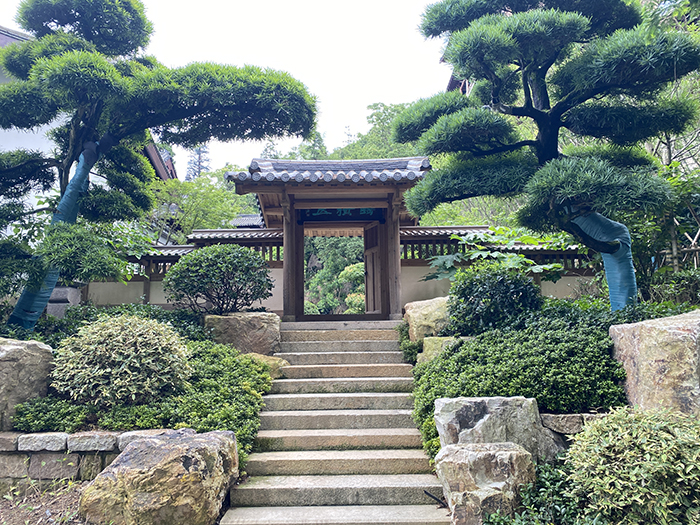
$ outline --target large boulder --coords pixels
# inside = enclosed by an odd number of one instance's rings
[[[610,335],[614,342],[614,356],[623,366],[627,375],[625,389],[630,404],[645,409],[674,409],[689,414],[700,415],[700,309],[678,316],[649,320],[637,323],[611,326]]]
[[[423,347],[422,352],[417,355],[417,364],[428,362],[432,360],[442,353],[447,347],[452,345],[461,340],[469,338],[463,337],[425,337],[423,340]]]
[[[53,366],[52,348],[47,345],[36,341],[22,341],[0,338],[0,431],[7,431],[12,429],[12,421],[15,411],[15,405],[36,397],[46,396],[49,384],[49,374]]]
[[[241,312],[228,314],[223,316],[209,315],[205,317],[205,328],[212,330],[213,339],[219,343],[232,344],[240,353],[255,353],[265,355],[271,355],[280,351],[280,328],[281,320],[277,314],[261,312]]]
[[[520,397],[444,398],[435,400],[435,420],[442,447],[454,444],[479,443],[497,443],[510,442],[518,444],[528,451],[537,460],[551,461],[566,448],[561,436],[542,426],[536,399]]]
[[[440,297],[428,300],[411,302],[405,305],[405,311],[404,320],[409,324],[409,337],[411,341],[415,342],[423,340],[427,336],[436,336],[447,324],[449,320],[449,316],[447,307],[448,297]]]
[[[135,440],[129,443],[124,450],[83,492],[80,499],[80,513],[89,523],[120,525],[169,525],[173,524],[210,525],[217,520],[225,497],[238,474],[238,464],[236,442],[233,432],[211,432],[197,435],[190,428],[176,431],[166,431],[159,435]]]
[[[449,445],[442,448],[435,459],[436,472],[443,486],[443,493],[451,511],[453,525],[481,525],[484,515],[499,511],[504,515],[512,516],[520,505],[519,486],[535,482],[535,471],[531,454],[519,445],[507,442],[502,443]]]

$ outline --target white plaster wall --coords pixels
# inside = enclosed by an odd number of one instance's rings
[[[133,281],[126,284],[115,282],[91,282],[88,287],[88,300],[97,305],[110,305],[136,303],[142,302],[141,298],[144,294],[143,281]]]
[[[542,295],[557,298],[564,298],[571,297],[576,292],[578,287],[581,282],[588,282],[594,278],[591,276],[565,276],[555,283],[546,281],[541,283],[541,291]]]
[[[150,285],[150,304],[167,304],[168,302],[165,296],[163,289],[163,281],[152,281]]]
[[[283,312],[283,268],[274,268],[270,270],[270,276],[273,281],[272,297],[262,301],[258,301],[251,306],[255,308],[263,306],[269,311],[276,312]]]
[[[438,297],[443,297],[448,295],[451,283],[448,279],[424,281],[419,280],[434,270],[430,267],[418,266],[402,266],[401,271],[401,304],[403,308],[406,303],[423,300],[432,299]]]

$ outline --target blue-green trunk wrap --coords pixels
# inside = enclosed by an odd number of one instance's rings
[[[52,266],[47,272],[40,287],[33,290],[25,287],[11,315],[8,320],[8,324],[19,326],[26,329],[33,330],[34,326],[46,307],[60,275],[60,270]],[[59,203],[58,207],[52,218],[52,224],[63,222],[72,224],[76,222],[79,209],[78,201],[81,194],[87,191],[89,183],[89,173],[98,158],[95,148],[86,148],[80,156],[75,173]]]
[[[606,277],[608,285],[611,310],[615,311],[623,308],[628,305],[636,303],[637,293],[637,287],[631,249],[631,239],[629,231],[625,225],[609,219],[598,213],[591,213],[576,218],[572,221],[580,227],[586,234],[595,239],[604,242],[620,242],[620,247],[614,254],[602,253]]]

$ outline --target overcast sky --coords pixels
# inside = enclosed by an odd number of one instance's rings
[[[147,51],[169,67],[178,67],[193,62],[211,62],[243,66],[247,64],[286,71],[305,84],[318,101],[318,127],[329,150],[345,144],[348,130],[353,134],[367,132],[368,105],[379,102],[388,104],[410,102],[443,91],[449,79],[450,68],[439,62],[442,46],[439,40],[425,40],[417,30],[422,12],[430,2],[423,0],[356,0],[349,2],[326,0],[217,0],[143,0],[148,18],[153,22],[155,30]],[[241,143],[209,144],[213,170],[229,163],[244,167],[263,150],[264,143]],[[14,20],[20,0],[0,0],[0,25],[21,30]],[[187,151],[175,150],[179,178],[185,178]],[[278,145],[283,152],[301,141],[293,140]]]

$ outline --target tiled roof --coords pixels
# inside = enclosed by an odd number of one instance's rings
[[[263,217],[259,214],[241,214],[231,221],[230,220],[230,225],[238,228],[243,227],[253,227],[260,228],[264,226]]]
[[[484,233],[489,231],[489,226],[450,226],[424,227],[418,226],[416,227],[402,227],[400,230],[400,234],[401,238],[421,238],[423,237],[461,235],[462,236],[474,233]]]
[[[203,230],[194,230],[188,237],[189,242],[204,240],[268,240],[283,239],[283,229],[244,229],[239,228],[235,229]]]
[[[195,249],[194,245],[154,245],[150,251],[149,249],[148,255],[153,256],[162,256],[166,257],[169,256],[178,257],[187,254]]]
[[[431,166],[427,157],[410,157],[410,158],[331,161],[327,160],[313,161],[303,161],[268,159],[253,159],[248,172],[230,172],[226,174],[226,179],[235,182],[258,181],[277,182],[309,182],[313,183],[320,182],[387,182],[412,181],[421,179],[424,171],[429,170]]]

